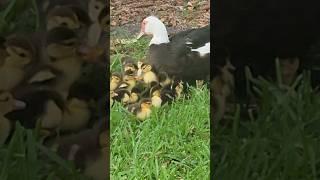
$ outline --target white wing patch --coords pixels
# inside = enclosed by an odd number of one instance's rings
[[[196,49],[191,49],[191,51],[194,51],[199,52],[201,57],[206,55],[207,54],[211,53],[210,52],[210,42],[207,43],[203,46]]]

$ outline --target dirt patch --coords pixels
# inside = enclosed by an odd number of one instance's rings
[[[201,27],[209,24],[210,18],[210,0],[193,0],[189,1],[181,0],[143,0],[139,1],[131,0],[126,0],[125,2],[116,0],[110,0],[111,18],[111,31],[112,35],[120,34],[124,32],[128,32],[128,35],[136,35],[140,28],[140,24],[143,19],[144,18],[150,15],[154,15],[160,18],[164,23],[168,29],[169,33],[173,33],[190,28]]]

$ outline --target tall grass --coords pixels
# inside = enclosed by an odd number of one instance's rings
[[[259,109],[257,115],[247,119],[242,119],[237,112],[232,119],[233,124],[229,128],[217,126],[213,131],[214,136],[212,157],[214,168],[213,179],[237,179],[241,180],[254,179],[266,180],[275,179],[319,179],[320,175],[319,169],[320,165],[320,159],[318,155],[320,151],[320,113],[319,109],[320,105],[320,96],[313,91],[310,84],[310,77],[308,73],[304,73],[296,84],[299,84],[296,88],[284,89],[275,84],[261,79],[255,82],[260,91],[259,92],[261,100]]]

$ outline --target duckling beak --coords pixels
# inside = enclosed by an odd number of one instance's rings
[[[26,103],[22,101],[18,100],[14,100],[14,109],[17,110],[24,109],[26,107]]]
[[[79,47],[78,52],[83,58],[85,61],[93,63],[91,62],[98,62],[99,58],[98,57],[102,55],[104,51],[102,48],[98,47],[91,47],[84,45],[83,45]]]
[[[141,31],[137,37],[136,39],[138,40],[139,39],[144,35],[144,32]]]

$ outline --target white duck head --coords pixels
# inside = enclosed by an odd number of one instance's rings
[[[140,34],[138,35],[137,39],[141,38],[144,35],[151,35],[153,36],[151,40],[149,45],[156,44],[169,43],[169,40],[167,31],[165,26],[161,20],[154,16],[149,16],[142,21],[141,26]]]

